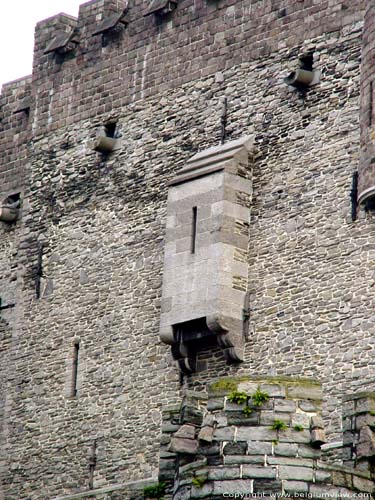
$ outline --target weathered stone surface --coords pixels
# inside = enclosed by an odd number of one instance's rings
[[[252,482],[249,480],[235,480],[233,481],[225,481],[215,482],[213,492],[215,494],[245,494],[251,492]]]
[[[286,492],[291,494],[296,493],[307,493],[309,488],[308,483],[300,481],[289,481],[285,480],[284,482],[283,480],[283,487],[285,491]]]
[[[242,455],[246,454],[247,448],[247,442],[236,442],[234,443],[228,443],[224,445],[223,450],[224,455]]]
[[[368,1],[282,2],[286,11],[280,19],[278,2],[222,2],[183,2],[167,21],[141,17],[139,2],[131,6],[129,29],[103,46],[101,36],[91,37],[92,31],[108,13],[124,6],[121,1],[90,2],[81,9],[78,21],[62,14],[37,25],[33,76],[3,86],[1,97],[0,164],[2,201],[9,193],[22,192],[22,216],[12,228],[0,223],[0,285],[2,304],[16,303],[15,308],[2,311],[0,381],[0,481],[6,500],[68,495],[88,487],[87,452],[98,437],[98,453],[94,485],[110,485],[157,475],[161,411],[164,405],[179,400],[180,382],[167,348],[158,342],[160,311],[172,306],[161,300],[162,254],[172,250],[165,239],[166,211],[167,183],[194,153],[220,143],[220,97],[228,95],[228,140],[254,133],[257,152],[254,163],[249,245],[234,251],[237,269],[249,266],[249,276],[242,281],[237,273],[232,285],[251,292],[244,309],[250,308],[249,335],[242,366],[227,368],[220,352],[210,348],[200,354],[208,370],[195,374],[188,383],[200,389],[216,376],[250,373],[321,377],[324,387],[324,420],[330,442],[341,439],[339,416],[342,391],[374,390],[374,324],[375,296],[373,292],[374,228],[371,214],[359,209],[357,222],[351,223],[349,195],[353,171],[359,163],[360,130],[369,131],[369,87],[373,74],[371,31],[375,7]],[[285,85],[282,77],[298,64],[298,55],[314,46],[314,66],[323,70],[321,84],[302,93]],[[110,120],[116,120],[122,146],[105,159],[87,147]],[[77,51],[62,60],[42,53],[58,30],[69,31],[79,26]],[[36,300],[38,241],[47,243],[43,255],[43,274],[54,283],[53,294]],[[75,337],[81,339],[77,399],[69,399],[72,365],[72,347]],[[369,44],[363,56],[363,112],[359,112],[359,73],[364,6],[368,7],[364,40]],[[227,194],[250,206],[250,196],[235,186]],[[236,223],[230,242],[242,242],[246,225]],[[294,399],[300,409],[310,412],[317,400]],[[29,95],[32,99],[30,111],[12,114]],[[91,281],[81,286],[79,282],[80,268],[86,271]],[[191,285],[181,275],[181,288]]]
[[[169,446],[170,451],[177,453],[188,454],[193,455],[197,453],[198,449],[198,442],[194,440],[181,438],[173,437],[171,441],[170,448]]]
[[[277,473],[276,468],[270,467],[261,467],[247,466],[243,466],[243,477],[245,478],[249,478],[253,479],[257,478],[266,479],[276,479]]]
[[[326,442],[326,438],[325,431],[322,429],[320,429],[316,428],[318,429],[313,429],[310,434],[311,434],[311,443],[315,446],[319,447],[320,446]]]
[[[214,431],[213,427],[205,426],[199,431],[198,438],[199,440],[207,442],[212,442],[213,438],[213,435]]]
[[[279,468],[279,475],[280,479],[292,480],[311,481],[313,480],[313,472],[312,468],[293,466],[282,466],[282,464]]]
[[[240,468],[238,467],[218,467],[208,473],[208,480],[219,481],[231,479],[239,479],[241,475]]]
[[[183,425],[175,432],[173,437],[175,438],[179,438],[194,439],[195,437],[196,431],[196,427],[195,427],[191,425],[185,425],[187,424]]]

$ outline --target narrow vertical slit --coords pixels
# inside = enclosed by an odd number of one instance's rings
[[[90,457],[89,462],[89,488],[91,491],[94,487],[94,477],[97,460],[97,455],[96,457],[97,449],[97,443],[96,438],[93,442],[91,449]]]
[[[370,81],[369,88],[369,126],[371,127],[373,123],[373,102],[374,96],[373,81]]]
[[[116,126],[117,126],[116,122],[109,122],[104,126],[105,130],[106,137],[113,138],[115,138],[116,132]]]
[[[357,218],[357,210],[358,202],[357,204],[358,190],[358,171],[354,171],[352,177],[352,187],[350,195],[351,197],[351,216],[353,223]]]
[[[191,253],[194,254],[195,252],[196,246],[196,242],[197,222],[197,208],[196,206],[192,208],[192,223],[191,242]]]
[[[77,342],[75,343],[74,344],[73,354],[72,367],[72,377],[71,392],[71,396],[76,398],[77,394],[77,384],[78,372],[79,350],[79,343]]]
[[[39,243],[38,248],[38,256],[36,273],[35,280],[35,288],[36,298],[39,299],[41,295],[41,279],[43,275],[43,245]]]

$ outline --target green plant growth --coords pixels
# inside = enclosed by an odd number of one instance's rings
[[[271,427],[272,430],[281,431],[285,430],[287,429],[287,425],[281,420],[275,419],[273,424]]]
[[[252,410],[249,406],[245,406],[243,410],[243,412],[246,416],[250,416],[252,414]]]
[[[375,411],[370,411],[370,415],[373,416],[375,416]]]
[[[375,423],[373,424],[369,424],[369,429],[370,427],[371,431],[375,432]]]
[[[269,395],[265,392],[263,392],[258,388],[255,393],[251,396],[254,406],[258,406],[258,407],[269,400]]]
[[[144,488],[144,497],[147,498],[156,498],[160,500],[162,499],[162,497],[165,493],[166,487],[166,483],[162,482],[157,484]]]
[[[279,443],[279,441],[277,440],[272,440],[272,444],[274,445],[278,445]]]
[[[303,426],[299,424],[297,424],[294,426],[294,430],[298,432],[300,432],[304,430]]]
[[[247,394],[243,392],[240,392],[236,390],[232,392],[228,395],[229,402],[230,401],[239,405],[247,402]]]
[[[202,476],[198,476],[192,479],[192,484],[198,488],[202,488],[206,482],[208,480],[204,477]]]

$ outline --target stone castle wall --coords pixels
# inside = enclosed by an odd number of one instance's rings
[[[0,191],[2,198],[19,191],[22,199],[22,215],[15,225],[0,224],[0,294],[3,304],[15,303],[15,307],[0,312],[6,326],[1,333],[2,358],[0,408],[2,439],[0,454],[1,500],[53,498],[80,492],[89,488],[90,455],[94,438],[97,444],[93,486],[98,489],[157,476],[161,408],[180,399],[180,378],[167,347],[158,340],[168,182],[194,153],[219,143],[221,98],[228,96],[228,140],[254,135],[256,152],[253,167],[253,204],[250,222],[249,261],[250,321],[244,364],[227,367],[220,348],[208,349],[199,356],[207,365],[206,370],[185,378],[183,386],[199,390],[218,375],[249,374],[314,376],[324,384],[323,413],[330,441],[339,438],[342,394],[358,390],[374,390],[374,302],[372,272],[374,231],[371,216],[360,212],[357,222],[350,221],[350,187],[359,156],[359,71],[362,37],[363,2],[263,1],[182,1],[167,22],[141,16],[141,2],[130,5],[128,27],[103,48],[100,35],[91,38],[91,32],[102,17],[124,5],[100,0],[81,5],[78,21],[62,14],[37,24],[33,76],[4,86],[2,96]],[[313,49],[315,67],[322,71],[321,83],[304,94],[286,86],[282,78],[298,65],[298,54]],[[75,54],[62,60],[42,53],[56,31],[79,26],[79,42]],[[109,121],[116,121],[119,146],[108,158],[92,150],[91,142]],[[75,344],[79,343],[77,395],[72,397],[72,372]],[[25,97],[31,97],[29,115],[20,108]]]

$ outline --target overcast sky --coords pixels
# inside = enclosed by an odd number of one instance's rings
[[[1,7],[0,20],[0,85],[19,78],[31,74],[32,68],[33,44],[34,30],[36,23],[61,12],[77,17],[79,5],[86,2],[88,0],[3,0]]]

